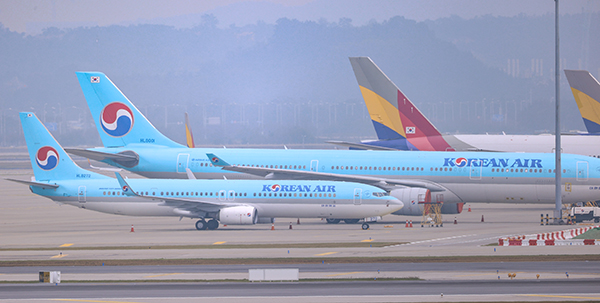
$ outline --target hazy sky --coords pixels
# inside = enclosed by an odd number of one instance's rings
[[[122,25],[143,23],[164,24],[180,27],[192,26],[198,23],[199,17],[204,14],[214,14],[219,21],[219,26],[224,27],[234,24],[239,26],[254,23],[260,20],[272,24],[278,19],[284,17],[302,20],[315,20],[324,19],[330,22],[335,22],[344,17],[353,19],[353,25],[361,25],[373,20],[380,22],[396,15],[419,21],[457,15],[466,19],[488,14],[499,16],[512,16],[520,14],[539,15],[554,12],[554,0],[383,0],[375,1],[329,0],[223,0],[216,1],[200,0],[140,0],[1,0],[0,5],[0,22],[12,31],[31,34],[39,33],[43,27],[53,26],[64,28],[83,26],[104,26],[116,24]],[[560,6],[561,13],[600,12],[600,0],[562,0]]]

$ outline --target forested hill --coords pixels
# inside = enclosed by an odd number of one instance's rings
[[[328,139],[356,140],[375,137],[348,59],[349,56],[369,56],[438,127],[443,132],[482,133],[487,132],[528,133],[553,128],[553,65],[551,59],[544,59],[544,72],[536,74],[514,73],[502,66],[502,60],[520,59],[520,72],[531,68],[531,58],[547,58],[553,54],[553,27],[542,17],[522,17],[521,26],[543,32],[534,41],[538,47],[531,48],[531,40],[525,35],[498,35],[510,20],[488,17],[473,21],[452,18],[431,22],[417,22],[401,17],[354,27],[350,19],[342,19],[337,22],[303,22],[281,18],[274,24],[258,23],[250,26],[220,28],[215,17],[205,14],[194,28],[181,29],[158,25],[119,26],[80,28],[70,30],[46,29],[41,35],[27,36],[0,27],[0,146],[24,145],[17,114],[21,111],[34,111],[64,145],[100,145],[75,74],[76,70],[103,71],[136,104],[159,129],[177,141],[184,142],[183,112],[188,110],[198,144],[297,143],[319,142]],[[563,85],[565,129],[582,128],[582,123],[567,86]],[[597,57],[570,50],[564,52],[568,68],[583,56],[594,74],[598,69]],[[598,36],[580,35],[591,51],[598,54]],[[497,37],[492,44],[486,32]],[[468,32],[462,28],[479,27]],[[519,31],[512,27],[505,30]]]

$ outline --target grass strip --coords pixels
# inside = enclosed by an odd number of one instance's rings
[[[417,277],[406,277],[404,278],[346,278],[348,279],[340,278],[333,278],[329,279],[325,278],[319,279],[320,278],[300,279],[297,281],[262,281],[252,282],[247,279],[159,279],[153,280],[149,279],[131,280],[61,280],[60,284],[71,283],[211,283],[218,282],[247,283],[268,283],[291,282],[337,282],[360,281],[425,281]],[[37,284],[42,283],[37,281],[0,281],[0,284]]]
[[[78,247],[74,246],[66,247],[45,247],[23,248],[0,248],[0,251],[54,251],[58,250],[63,251],[90,250],[139,250],[156,249],[160,250],[171,249],[259,249],[263,248],[267,249],[278,248],[353,248],[376,247],[381,247],[404,244],[409,242],[341,242],[339,243],[294,243],[282,244],[278,243],[270,244],[247,244],[195,245],[178,245],[134,246],[108,246],[86,247]]]
[[[239,258],[185,259],[132,259],[110,260],[66,260],[62,259],[42,260],[32,260],[0,261],[0,267],[31,266],[139,266],[162,265],[239,265],[244,264],[248,265],[277,264],[285,265],[290,264],[320,264],[324,262],[330,264],[363,263],[447,263],[502,262],[544,262],[589,261],[600,261],[600,254],[595,254],[591,255],[535,255],[495,256],[438,256],[416,257],[331,257],[317,258],[313,257],[301,258]]]

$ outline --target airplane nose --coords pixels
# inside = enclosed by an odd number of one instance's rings
[[[388,200],[388,204],[391,209],[396,209],[393,211],[396,211],[401,209],[404,207],[404,203],[398,199],[393,199],[392,201]]]

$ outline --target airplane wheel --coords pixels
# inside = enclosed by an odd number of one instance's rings
[[[364,230],[368,230],[370,226],[369,225],[368,223],[363,223],[362,226],[363,231]]]
[[[359,222],[361,220],[359,219],[344,219],[344,222],[347,224],[355,224]]]
[[[203,219],[201,219],[197,221],[195,225],[197,230],[206,230],[207,228],[207,222]]]
[[[338,219],[326,219],[326,222],[329,224],[337,224],[342,220]]]
[[[217,220],[213,219],[209,221],[208,221],[206,225],[209,230],[214,230],[218,228],[219,226],[219,222]]]

